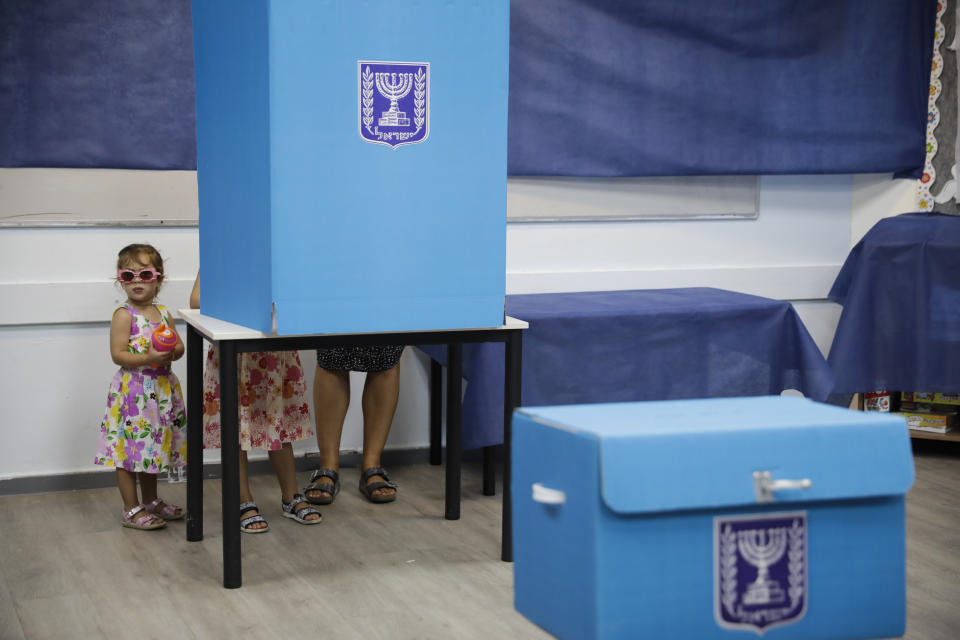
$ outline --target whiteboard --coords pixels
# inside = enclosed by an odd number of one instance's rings
[[[732,219],[757,218],[758,212],[759,176],[732,176],[629,177],[625,178],[553,177],[513,177],[508,181],[508,222],[545,222],[568,221],[705,219]]]
[[[0,168],[0,227],[166,226],[173,227],[196,227],[198,223],[197,176],[196,171],[172,171],[102,169]],[[602,178],[562,177],[510,177],[507,182],[507,222],[519,222],[756,218],[758,213],[759,178],[755,176],[685,176],[677,177]]]
[[[198,226],[197,184],[196,171],[173,171],[98,169],[18,168],[0,169],[0,227],[99,226]]]

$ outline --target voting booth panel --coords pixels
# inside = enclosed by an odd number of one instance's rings
[[[192,6],[197,105],[198,176],[203,314],[264,331],[284,334],[395,331],[500,326],[504,319],[506,203],[506,154],[509,0],[397,0],[381,2],[193,0]]]
[[[796,639],[897,637],[905,629],[905,494],[913,480],[913,463],[905,421],[897,416],[862,413],[792,397],[766,397],[690,400],[521,408],[514,413],[512,475],[516,610],[559,638],[747,638]]]

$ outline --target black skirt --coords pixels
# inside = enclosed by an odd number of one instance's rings
[[[401,357],[404,346],[366,346],[320,349],[316,350],[318,366],[326,370],[335,371],[354,371],[371,372],[384,371],[396,366]]]

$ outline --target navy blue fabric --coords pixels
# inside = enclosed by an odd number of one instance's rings
[[[196,167],[192,40],[189,0],[1,0],[0,5],[0,167],[102,167],[148,169],[192,169]]]
[[[530,323],[523,335],[522,406],[533,406],[645,400],[769,395],[793,388],[816,400],[825,400],[834,384],[832,372],[790,303],[712,288],[676,289],[517,295],[506,296],[506,314]],[[463,345],[463,371],[467,382],[462,413],[464,449],[502,443],[504,347],[498,343]],[[447,350],[442,346],[420,346],[422,350],[444,364]]]
[[[919,176],[925,157],[925,131],[936,6],[936,0],[764,0],[750,3],[710,0],[513,0],[511,7],[511,38],[508,172],[513,175],[635,176],[718,174],[775,174],[909,172]]]
[[[696,0],[512,0],[508,174],[517,175],[619,176],[897,172],[918,174],[924,160],[928,86],[936,2],[932,0],[766,0],[759,2]],[[194,169],[196,165],[190,0],[2,0],[0,12],[0,166]]]
[[[929,213],[910,213],[880,220],[850,252],[829,294],[830,299],[844,306],[828,359],[836,375],[836,392],[841,395],[877,390],[938,392],[956,393],[960,388],[960,217]]]

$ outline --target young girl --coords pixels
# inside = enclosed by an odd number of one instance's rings
[[[106,412],[100,427],[100,439],[95,464],[116,467],[117,480],[123,503],[122,526],[144,530],[155,530],[166,526],[166,521],[184,518],[184,512],[181,508],[164,502],[157,494],[157,474],[185,465],[186,421],[180,384],[170,367],[171,362],[183,356],[184,346],[176,331],[173,320],[165,307],[154,302],[163,279],[163,260],[155,248],[146,244],[130,244],[119,252],[117,263],[117,279],[127,295],[126,303],[114,311],[110,332],[110,349],[112,360],[120,367],[109,387]],[[172,350],[160,352],[153,346],[152,335],[163,322],[176,335],[176,345]],[[139,478],[140,498],[136,489]]]
[[[298,352],[241,352],[238,370],[238,395],[240,402],[238,414],[240,445],[239,474],[240,486],[240,529],[246,533],[264,533],[270,528],[253,499],[249,485],[247,451],[252,448],[266,449],[280,486],[282,515],[304,525],[320,524],[322,516],[298,491],[292,442],[314,437],[303,371]],[[212,345],[208,351],[204,374],[203,415],[204,429],[203,448],[220,448],[220,395],[218,354]],[[200,277],[198,273],[190,299],[190,308],[200,308]]]

